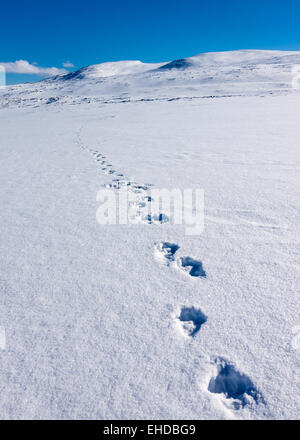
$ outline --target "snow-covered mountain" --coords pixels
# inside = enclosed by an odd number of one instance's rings
[[[1,205],[0,268],[0,417],[11,419],[141,419],[297,419],[300,412],[300,384],[299,247],[300,91],[292,87],[292,68],[300,63],[300,52],[260,51],[242,51],[205,54],[161,64],[146,64],[136,61],[99,64],[35,83],[11,86],[0,91],[0,201]],[[204,232],[187,236],[185,225],[174,224],[164,210],[148,217],[142,211],[153,203],[151,190],[165,189],[183,191],[191,188],[204,190]],[[122,188],[127,188],[137,224],[99,225],[97,214],[101,203],[100,190],[109,189],[116,198]]]
[[[85,101],[92,102],[122,102],[146,99],[189,99],[194,98],[232,96],[279,94],[289,93],[292,89],[292,67],[300,64],[300,52],[242,50],[238,51],[201,54],[193,57],[157,64],[149,64],[138,61],[124,61],[98,64],[82,68],[74,72],[41,81],[39,83],[11,86],[0,94],[0,106],[25,105],[33,106],[58,102],[63,103],[77,104]]]

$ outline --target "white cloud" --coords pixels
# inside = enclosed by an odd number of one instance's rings
[[[0,62],[0,66],[1,66],[5,69],[7,73],[28,74],[38,75],[45,76],[50,76],[67,73],[68,71],[64,69],[53,67],[45,67],[47,68],[37,66],[36,63],[32,64],[25,60],[18,60],[14,62]]]
[[[67,68],[71,68],[75,67],[74,64],[68,61],[63,63],[63,67]]]

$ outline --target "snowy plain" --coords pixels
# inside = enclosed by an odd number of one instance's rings
[[[300,63],[300,52],[256,51],[238,51],[203,55],[167,63],[149,65],[138,62],[107,63],[36,83],[11,86],[0,91],[1,236],[0,241],[0,324],[6,333],[6,349],[0,351],[0,419],[297,419],[300,411],[300,347],[295,347],[293,329],[300,324],[299,308],[300,130],[300,92],[292,89],[292,66]],[[139,191],[138,198],[152,185],[157,188],[202,188],[205,195],[205,228],[200,236],[187,236],[183,224],[100,225],[96,220],[96,195],[100,188],[123,180]]]

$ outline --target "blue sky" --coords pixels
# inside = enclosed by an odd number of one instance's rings
[[[45,1],[39,0],[13,0],[1,2],[0,10],[1,21],[0,30],[0,63],[14,63],[17,59],[29,62],[22,65],[6,64],[8,71],[30,72],[34,69],[39,74],[29,74],[7,73],[7,83],[39,80],[53,71],[40,71],[40,67],[63,69],[63,63],[69,62],[76,66],[69,70],[91,64],[128,59],[138,59],[145,62],[156,62],[191,56],[201,52],[241,49],[267,49],[300,50],[300,0],[138,0],[86,0],[82,1],[56,0]]]

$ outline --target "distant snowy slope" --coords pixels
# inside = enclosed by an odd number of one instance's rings
[[[147,99],[189,99],[202,97],[241,96],[250,96],[274,94],[284,94],[292,92],[292,70],[294,65],[300,65],[300,52],[241,50],[235,51],[202,54],[188,58],[172,61],[168,63],[149,64],[138,61],[125,61],[106,63],[85,67],[71,73],[54,77],[32,84],[25,84],[8,87],[0,92],[0,106],[20,106],[27,105],[32,106],[59,103],[77,104],[83,102],[110,102],[131,101]]]
[[[234,65],[247,65],[270,64],[279,64],[300,63],[300,52],[294,51],[257,50],[240,50],[236,51],[212,52],[200,54],[186,59],[193,67],[203,67],[215,65],[219,66]]]
[[[147,63],[143,63],[140,61],[119,61],[117,62],[108,62],[100,64],[92,65],[81,69],[74,74],[76,75],[79,71],[82,78],[97,78],[114,76],[119,75],[129,75],[148,71],[159,67],[165,63],[159,63],[153,64]],[[63,79],[72,78],[72,73],[63,76]]]

